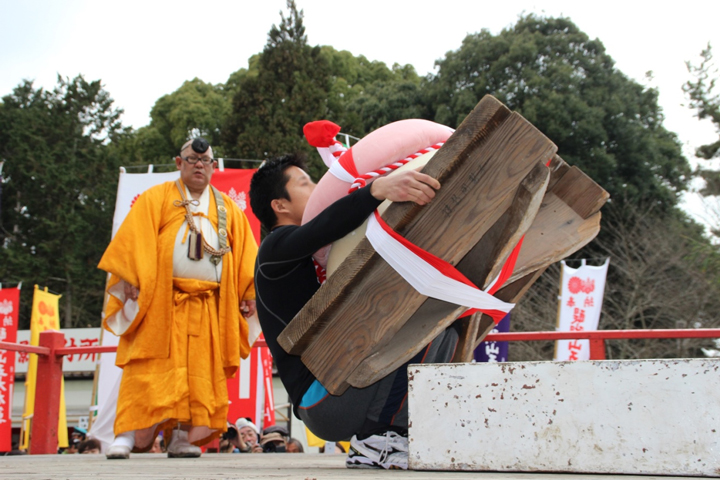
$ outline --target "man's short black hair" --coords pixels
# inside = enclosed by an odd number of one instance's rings
[[[306,171],[305,158],[299,154],[287,154],[266,161],[252,177],[250,187],[250,204],[253,212],[265,229],[269,231],[277,224],[277,217],[271,206],[272,199],[285,199],[290,200],[286,186],[290,177],[284,172],[290,167],[295,166]]]

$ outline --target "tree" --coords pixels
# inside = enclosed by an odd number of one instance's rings
[[[690,62],[686,62],[688,70],[694,77],[694,81],[688,81],[682,88],[690,100],[689,108],[695,109],[699,120],[709,119],[713,123],[720,135],[720,96],[716,93],[715,89],[718,78],[718,70],[713,61],[711,45],[710,44],[701,52],[702,62],[696,67]],[[716,237],[720,235],[720,171],[701,166],[697,167],[697,172],[705,181],[705,186],[700,190],[700,194],[704,196],[707,217],[706,221],[711,225],[711,231]],[[696,148],[696,157],[706,160],[717,159],[720,155],[720,140]]]
[[[353,115],[361,121],[360,128],[358,135],[363,136],[380,127],[399,120],[413,118],[423,118],[425,113],[422,101],[422,93],[419,78],[417,81],[409,80],[395,80],[374,83],[368,86],[361,96],[356,98],[346,106],[347,111],[346,115]]]
[[[213,146],[215,157],[223,156],[220,140],[221,130],[230,111],[230,100],[225,93],[224,86],[206,83],[196,78],[186,82],[174,92],[163,96],[157,100],[150,113],[151,121],[149,125],[141,128],[133,135],[125,137],[124,150],[128,164],[169,163],[187,140],[199,136],[204,136]]]
[[[663,116],[657,101],[657,90],[644,88],[618,71],[599,40],[592,40],[567,18],[545,18],[530,15],[520,18],[516,25],[495,36],[486,30],[467,36],[459,50],[448,52],[444,59],[437,62],[439,69],[436,76],[431,76],[427,93],[432,119],[455,128],[485,94],[491,94],[522,115],[557,144],[559,154],[569,163],[579,167],[610,192],[615,199],[626,198],[634,201],[641,198],[658,202],[670,209],[677,204],[679,194],[686,188],[690,170],[675,135],[662,126]]]
[[[694,77],[694,81],[689,81],[683,86],[683,90],[690,99],[689,107],[696,110],[698,119],[702,120],[707,119],[711,120],[720,133],[720,98],[715,90],[718,71],[713,61],[711,44],[706,47],[701,53],[702,61],[699,66],[695,66],[690,62],[686,62],[688,70]],[[702,159],[709,160],[720,156],[720,139],[712,143],[699,147],[696,151],[696,156]],[[717,172],[702,170],[700,171],[707,175],[706,179],[708,183],[704,193],[716,195],[720,194],[720,177]]]
[[[63,327],[98,325],[102,308],[105,275],[96,268],[102,253],[109,240],[116,193],[119,161],[106,146],[122,132],[120,117],[122,111],[113,107],[113,101],[98,80],[90,82],[79,76],[73,79],[58,77],[58,85],[51,91],[34,88],[31,82],[25,81],[2,99],[0,106],[0,157],[5,160],[2,220],[0,278],[21,280],[28,286],[38,283],[62,294]],[[32,287],[22,290],[21,327],[28,328],[31,303]]]
[[[411,65],[393,65],[392,69],[382,62],[369,60],[362,55],[354,56],[349,51],[338,51],[329,46],[322,46],[322,53],[329,65],[330,77],[330,89],[328,93],[328,118],[341,126],[343,131],[361,138],[375,129],[394,121],[410,118],[423,118],[427,116],[424,106],[422,91],[422,80]]]
[[[327,117],[327,93],[329,89],[328,67],[319,47],[308,46],[302,19],[304,12],[298,11],[293,0],[288,0],[287,5],[289,13],[287,17],[281,12],[281,22],[279,26],[272,25],[264,50],[257,60],[257,74],[249,73],[234,78],[232,108],[223,132],[223,146],[230,157],[262,159],[287,152],[303,152],[310,153],[314,150],[303,139],[302,128],[308,122]],[[310,159],[311,174],[318,176],[324,169],[314,154]]]

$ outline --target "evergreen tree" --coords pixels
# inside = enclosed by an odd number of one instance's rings
[[[287,0],[288,17],[281,12],[280,26],[273,25],[268,35],[268,41],[257,62],[257,74],[247,74],[234,77],[232,109],[223,132],[223,145],[228,156],[260,159],[288,152],[314,152],[303,138],[302,128],[308,122],[328,117],[327,98],[329,87],[328,67],[319,47],[308,46],[303,23],[303,11],[298,11],[293,0]],[[311,173],[317,178],[324,169],[317,155],[309,155]]]
[[[640,198],[660,203],[669,209],[676,204],[680,193],[686,188],[690,170],[676,136],[664,128],[662,111],[657,102],[657,90],[644,88],[618,71],[599,40],[592,40],[567,18],[545,18],[529,15],[519,19],[516,25],[494,36],[487,30],[467,36],[458,50],[449,52],[443,60],[438,61],[439,73],[430,79],[429,97],[432,119],[455,128],[485,94],[491,94],[522,115],[557,144],[559,154],[569,163],[579,167],[610,192],[615,202]]]
[[[322,52],[330,67],[331,86],[328,95],[328,119],[340,125],[345,133],[361,138],[377,128],[397,120],[422,117],[426,115],[423,100],[421,80],[411,65],[394,64],[391,70],[384,62],[370,61],[362,55],[354,56],[349,51],[338,51],[329,46],[322,46]]]
[[[177,155],[180,148],[188,139],[203,135],[213,146],[213,152],[216,157],[223,156],[220,140],[221,130],[230,111],[230,101],[225,92],[224,86],[206,83],[196,78],[186,82],[177,90],[158,99],[150,112],[151,120],[150,124],[137,130],[134,135],[125,136],[121,145],[118,146],[126,159],[124,164],[163,164],[172,163],[172,158]]]
[[[96,266],[109,240],[117,186],[119,159],[105,146],[118,136],[122,130],[119,118],[122,111],[113,107],[112,100],[99,81],[88,82],[81,75],[71,80],[59,76],[57,86],[51,91],[34,88],[31,82],[26,81],[14,89],[13,93],[4,97],[0,106],[0,158],[5,159],[2,220],[0,235],[0,279],[23,281],[26,287],[22,291],[20,327],[28,329],[33,283],[63,294],[61,301],[61,325],[65,327],[99,325],[102,307],[105,276]]]
[[[697,111],[697,116],[700,120],[707,119],[711,120],[720,135],[720,97],[715,90],[718,72],[713,60],[711,45],[701,52],[702,61],[699,66],[694,66],[691,62],[687,62],[687,68],[694,77],[694,81],[689,81],[682,87],[690,100],[689,107]],[[700,167],[699,173],[706,181],[706,187],[700,192],[704,195],[720,195],[720,171]],[[720,157],[720,139],[714,142],[700,147],[696,150],[696,156],[702,159],[709,160]]]

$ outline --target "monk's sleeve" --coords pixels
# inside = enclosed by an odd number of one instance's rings
[[[247,218],[237,205],[227,198],[225,204],[230,205],[228,218],[229,236],[228,241],[232,248],[232,265],[223,261],[223,279],[231,277],[232,281],[223,282],[221,289],[221,298],[231,299],[224,306],[220,316],[221,331],[225,333],[223,340],[223,361],[227,378],[235,374],[240,358],[247,358],[250,352],[250,328],[248,320],[241,315],[239,307],[242,300],[255,300],[254,279],[254,264],[257,253],[257,245]],[[225,287],[233,290],[222,293]]]
[[[238,291],[238,298],[241,300],[255,300],[254,273],[254,266],[258,248],[252,230],[245,214],[239,208],[235,209],[235,220],[237,227],[235,234],[238,240],[235,247],[234,254],[237,258],[236,283]]]
[[[136,201],[103,255],[98,267],[111,275],[107,287],[108,300],[104,313],[104,327],[116,335],[131,333],[138,327],[150,304],[157,280],[157,248],[163,201],[162,185],[144,192]],[[139,296],[136,302],[125,298],[123,281],[139,289]]]

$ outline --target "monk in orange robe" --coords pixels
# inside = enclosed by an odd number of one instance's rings
[[[211,147],[203,138],[185,143],[175,161],[180,173],[179,182],[168,182],[149,189],[138,198],[102,258],[98,267],[112,274],[108,286],[109,299],[104,314],[104,327],[120,337],[116,364],[123,369],[115,425],[115,440],[106,453],[107,458],[128,458],[131,451],[148,451],[160,430],[165,430],[169,457],[198,457],[202,451],[197,447],[222,434],[227,428],[228,397],[226,379],[235,374],[241,358],[249,355],[247,318],[255,312],[255,296],[253,270],[257,249],[247,218],[231,199],[209,185],[215,166]]]

